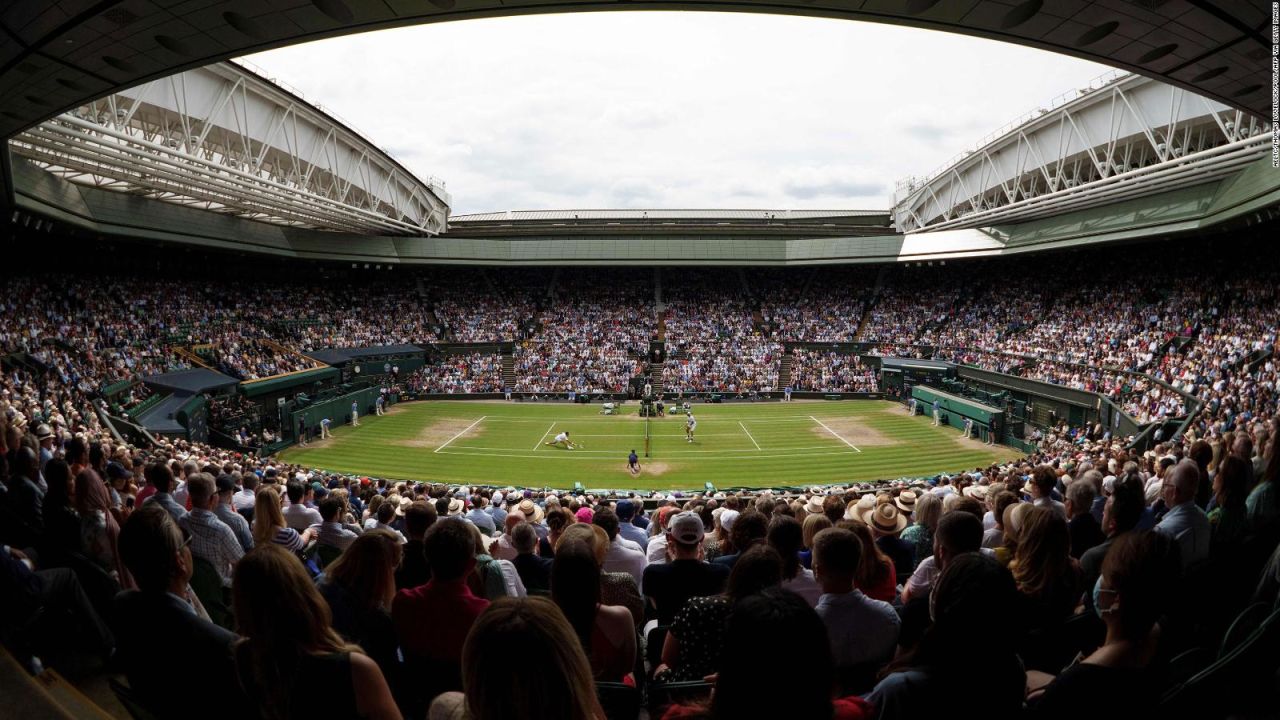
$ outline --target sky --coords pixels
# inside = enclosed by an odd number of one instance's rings
[[[750,14],[668,12],[602,12],[459,21],[359,34],[254,54],[246,59],[346,121],[420,177],[441,177],[453,199],[452,214],[531,209],[655,208],[889,209],[896,180],[930,172],[1006,122],[1109,70],[1105,66],[1030,48],[945,33],[853,21]]]

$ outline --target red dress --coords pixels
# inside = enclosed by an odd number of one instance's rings
[[[897,595],[896,582],[896,569],[891,558],[888,562],[888,569],[881,577],[881,581],[874,586],[870,587],[857,587],[868,597],[886,602],[892,603]]]

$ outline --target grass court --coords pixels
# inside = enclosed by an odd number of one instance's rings
[[[960,471],[1021,456],[1016,450],[964,439],[956,429],[932,427],[928,417],[910,417],[901,405],[887,401],[811,401],[692,405],[697,425],[694,443],[686,442],[683,413],[647,420],[638,416],[638,403],[622,405],[620,415],[601,416],[599,405],[486,401],[420,401],[393,406],[386,415],[361,418],[361,427],[336,427],[332,438],[281,452],[283,461],[337,472],[405,480],[543,487],[570,489],[576,481],[591,489],[702,489],[707,481],[719,487],[772,487],[853,482]],[[563,430],[584,447],[571,451],[543,444]],[[627,470],[626,457],[633,447],[641,456],[641,473],[636,477]],[[644,457],[646,430],[649,435],[649,457]]]

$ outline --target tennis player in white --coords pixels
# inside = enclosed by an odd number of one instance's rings
[[[697,423],[695,418],[691,412],[687,415],[686,426],[686,433],[687,441],[691,444],[694,440],[694,431],[695,433]]]
[[[563,431],[556,435],[553,439],[543,444],[550,446],[564,447],[565,449],[572,450],[578,447],[570,439],[568,431]]]

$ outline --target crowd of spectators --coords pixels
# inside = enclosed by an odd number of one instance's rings
[[[755,270],[749,276],[750,285],[758,300],[766,330],[778,339],[807,342],[849,342],[854,340],[874,283],[874,273],[860,266],[834,269],[818,268],[807,275],[798,277],[793,271]]]
[[[711,679],[711,684],[658,710],[667,718],[770,716],[908,719],[952,711],[1011,718],[1025,708],[1036,717],[1067,718],[1101,694],[1129,710],[1155,707],[1168,683],[1168,658],[1204,642],[1216,643],[1248,601],[1275,604],[1280,524],[1280,423],[1255,419],[1239,426],[1236,438],[1190,435],[1143,452],[1128,449],[1127,440],[1062,425],[1043,433],[1035,454],[930,480],[777,492],[563,494],[515,487],[479,488],[344,477],[180,440],[143,448],[117,444],[102,432],[20,413],[11,398],[0,404],[1,597],[0,640],[27,667],[71,653],[98,657],[127,680],[135,701],[162,717],[179,707],[184,717],[604,717],[596,683],[648,684]],[[810,685],[799,697],[753,692],[783,671],[803,672]],[[196,674],[211,691],[190,704],[185,686],[156,671],[157,663]],[[30,632],[31,613],[68,622],[71,632]],[[984,691],[973,694],[957,662],[984,668]],[[1269,686],[1259,681],[1218,702],[1241,704]],[[536,654],[537,663],[512,663],[511,647]]]
[[[795,348],[791,368],[791,385],[795,390],[821,392],[872,393],[879,391],[879,373],[877,368],[863,362],[861,356]]]
[[[498,353],[475,353],[445,355],[415,370],[407,377],[406,386],[409,391],[418,394],[493,393],[503,390],[502,365],[502,355]]]
[[[683,392],[721,392],[742,394],[776,389],[782,345],[767,334],[756,322],[757,307],[749,300],[741,283],[734,283],[729,276],[709,270],[683,268],[664,277],[665,327],[668,356],[663,373],[665,390]]]

